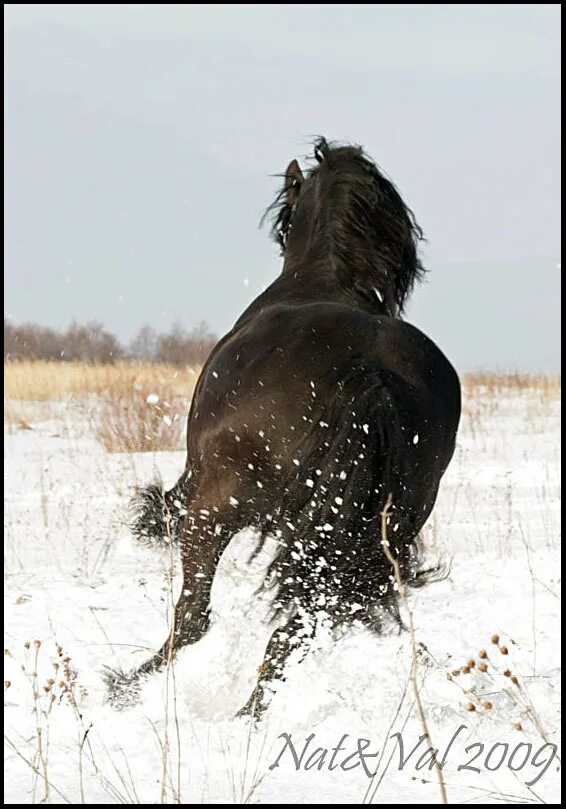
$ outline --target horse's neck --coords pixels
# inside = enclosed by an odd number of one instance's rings
[[[325,271],[318,263],[311,266],[304,264],[294,266],[287,265],[279,276],[248,306],[235,325],[236,329],[268,307],[282,305],[302,305],[327,302],[340,303],[362,309],[375,314],[386,314],[383,303],[371,287],[366,290],[362,284],[345,284],[335,272],[330,268]]]

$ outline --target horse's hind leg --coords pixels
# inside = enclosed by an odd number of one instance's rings
[[[306,628],[299,615],[294,615],[284,625],[277,628],[273,633],[269,641],[259,673],[256,685],[253,692],[245,706],[238,712],[238,716],[250,715],[257,720],[268,706],[268,696],[266,689],[270,684],[284,678],[284,671],[290,655],[294,650],[300,648],[303,659],[308,651],[305,641],[312,636],[312,630]]]
[[[139,681],[141,677],[160,670],[171,661],[177,651],[185,645],[194,644],[202,638],[208,629],[210,608],[210,597],[213,579],[220,557],[237,528],[222,519],[220,514],[204,507],[200,498],[192,503],[180,529],[180,541],[182,552],[183,576],[183,586],[175,607],[171,629],[167,638],[157,653],[132,672],[128,673],[110,671],[106,673],[109,701],[117,707],[126,706],[136,701],[139,691]]]

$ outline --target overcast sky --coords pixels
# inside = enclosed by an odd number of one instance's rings
[[[164,330],[176,320],[189,327],[205,319],[218,334],[228,330],[244,308],[280,271],[279,253],[257,222],[279,186],[276,177],[293,157],[304,158],[315,135],[361,143],[397,185],[429,238],[423,255],[430,275],[415,292],[406,317],[434,338],[461,371],[482,368],[558,371],[560,359],[560,149],[560,5],[551,4],[416,4],[394,5],[5,4],[5,313],[10,319],[66,327],[72,319],[101,321],[126,341],[145,323]]]

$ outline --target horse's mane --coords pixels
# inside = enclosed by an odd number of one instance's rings
[[[417,252],[418,244],[424,237],[411,209],[406,205],[394,185],[368,156],[360,146],[329,143],[322,136],[314,144],[313,160],[316,164],[306,173],[305,182],[317,178],[321,183],[318,197],[326,219],[331,222],[332,253],[346,266],[356,267],[359,276],[361,266],[386,290],[393,306],[400,314],[415,282],[421,279],[425,271]],[[271,234],[285,255],[295,212],[298,205],[289,204],[286,181],[262,219],[271,218]],[[335,182],[324,182],[325,178],[333,178]],[[320,215],[320,209],[314,215]]]

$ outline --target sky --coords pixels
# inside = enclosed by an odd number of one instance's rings
[[[405,317],[428,334],[461,371],[484,369],[557,372],[560,367],[560,8],[559,4],[207,4],[5,4],[5,315],[15,323],[29,321],[64,329],[72,321],[100,321],[126,342],[146,323],[161,331],[176,322],[190,328],[204,319],[219,336],[229,329],[249,302],[281,272],[281,258],[258,221],[280,186],[277,176],[294,156],[303,164],[315,136],[361,144],[395,183],[425,232],[424,262],[430,273],[415,291]]]

